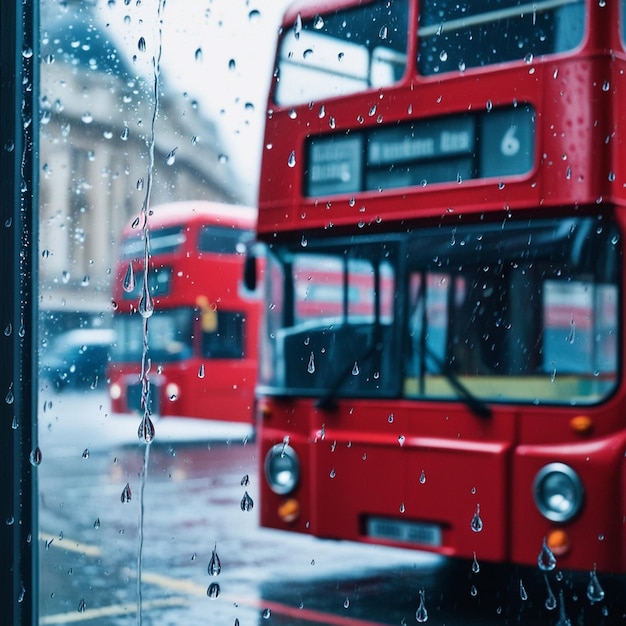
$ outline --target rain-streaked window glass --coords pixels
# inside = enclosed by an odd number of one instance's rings
[[[581,43],[585,29],[585,3],[581,0],[568,0],[556,2],[551,0],[529,3],[524,0],[473,0],[464,2],[437,0],[433,2],[420,2],[418,36],[418,71],[424,76],[485,66],[522,59],[529,63],[536,57],[572,50]]]
[[[298,254],[282,246],[273,247],[281,268],[283,291],[272,300],[276,307],[264,346],[270,366],[265,384],[290,394],[321,394],[397,396],[438,399],[470,397],[477,400],[567,404],[595,404],[614,392],[617,385],[619,285],[618,261],[622,255],[615,228],[598,228],[596,219],[527,220],[517,223],[412,230],[393,243],[366,238],[350,243],[350,256],[341,250],[320,255],[314,243]],[[356,377],[342,375],[349,366],[370,374]],[[406,282],[397,282],[396,276],[406,276]]]
[[[261,383],[290,395],[302,394],[318,396],[356,394],[388,396],[398,385],[399,363],[393,358],[397,346],[394,334],[394,304],[397,268],[386,258],[387,246],[368,243],[349,242],[350,253],[344,245],[322,251],[311,241],[307,246],[310,254],[277,246],[269,257],[270,281],[278,286],[269,316],[268,331],[262,350]],[[282,276],[280,280],[273,279],[273,275]]]
[[[33,416],[18,400],[19,365],[3,391],[7,419],[1,441],[17,449],[34,419],[39,439],[5,474],[16,471],[11,493],[2,495],[2,527],[37,551],[37,572],[13,559],[3,571],[12,584],[14,608],[37,603],[40,625],[81,624],[168,626],[172,624],[399,624],[420,623],[623,624],[623,501],[607,495],[623,474],[623,419],[620,380],[623,357],[623,221],[611,195],[577,199],[589,181],[579,160],[564,178],[576,185],[576,203],[551,204],[534,185],[534,154],[545,150],[542,102],[516,107],[529,146],[514,172],[532,191],[532,218],[504,203],[511,189],[502,183],[495,220],[482,213],[482,180],[476,178],[470,219],[446,203],[419,202],[401,187],[428,179],[463,190],[462,180],[428,164],[427,174],[397,162],[411,119],[360,130],[347,121],[331,148],[319,137],[298,140],[298,160],[311,147],[306,197],[289,196],[290,206],[268,207],[277,221],[258,266],[259,288],[247,289],[242,278],[254,228],[261,157],[273,149],[260,139],[268,102],[287,106],[343,96],[386,99],[390,85],[400,108],[412,116],[418,92],[400,93],[410,65],[427,75],[576,49],[587,29],[580,1],[443,3],[340,0],[281,22],[290,1],[167,3],[163,0],[53,0],[40,4],[39,86],[23,79],[24,95],[37,90],[38,115],[31,117],[27,106],[14,112],[16,137],[37,125],[39,143],[25,148],[38,158],[33,182],[22,158],[21,201],[3,227],[14,239],[34,182],[38,188],[38,230],[14,255],[23,259],[36,248],[36,270],[15,263],[13,281],[36,280],[36,321],[15,301],[10,319],[1,319],[6,340],[32,342],[38,365]],[[222,205],[235,225],[205,226],[159,221],[159,206],[190,201]],[[24,534],[20,516],[30,494],[16,476],[24,464],[36,474],[37,527]],[[362,210],[352,231],[348,219],[306,230],[307,216]],[[459,91],[444,99],[449,115],[464,116],[472,109]],[[431,213],[427,224],[396,218],[405,207],[418,205]],[[560,567],[566,552],[585,559],[582,572]],[[550,143],[540,165],[567,160]],[[605,179],[620,190],[626,183],[613,170]],[[2,136],[4,157],[20,144]],[[338,202],[312,201],[323,194],[343,196]],[[261,455],[260,423],[271,453]],[[18,54],[27,65],[34,53],[26,46]],[[479,166],[499,167],[494,156]]]
[[[454,228],[447,231],[414,233],[410,238],[407,329],[410,340],[406,344],[404,393],[411,397],[443,398],[471,392],[477,397],[493,401],[508,400],[569,404],[598,402],[614,391],[617,383],[619,284],[618,260],[621,255],[619,246],[612,242],[617,232],[608,230],[596,232],[593,219],[582,220],[534,220],[502,228],[474,227]]]
[[[382,2],[370,3],[307,20],[302,20],[299,13],[292,28],[282,33],[279,45],[275,81],[274,101],[280,105],[292,105],[350,94],[390,85],[401,79],[406,70],[407,54],[408,1],[402,0],[398,2]]]

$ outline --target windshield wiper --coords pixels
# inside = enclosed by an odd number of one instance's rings
[[[351,375],[354,368],[354,363],[350,362],[339,374],[325,392],[315,403],[315,407],[324,410],[332,410],[336,408],[335,400],[338,391],[347,378]],[[368,360],[374,352],[382,350],[380,341],[375,340],[369,344],[357,358],[355,362],[362,364]],[[376,335],[379,333],[373,333]]]
[[[457,392],[471,411],[480,418],[490,418],[492,414],[491,408],[481,399],[475,396],[459,379],[450,369],[443,360],[442,360],[427,346],[425,346],[428,357],[432,359],[439,371]]]

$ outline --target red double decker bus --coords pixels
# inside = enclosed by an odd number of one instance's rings
[[[583,0],[379,1],[336,0],[297,3],[286,12],[279,39],[265,131],[257,235],[267,245],[265,310],[261,336],[257,416],[263,473],[260,520],[264,526],[327,537],[422,549],[457,557],[534,566],[608,572],[626,572],[626,382],[622,366],[626,338],[621,322],[624,303],[623,237],[626,230],[626,32],[626,3]]]
[[[190,201],[154,206],[151,212],[148,231],[150,265],[147,284],[154,303],[154,311],[149,323],[150,395],[150,413],[162,417],[188,417],[240,422],[252,422],[257,359],[259,293],[246,291],[241,282],[246,244],[253,238],[257,209],[202,201]],[[109,370],[109,387],[113,413],[141,412],[141,367],[143,344],[142,318],[137,309],[143,283],[144,235],[136,220],[124,230],[113,290],[115,345]]]

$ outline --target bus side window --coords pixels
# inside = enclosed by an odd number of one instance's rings
[[[218,359],[242,359],[245,355],[244,339],[245,319],[243,314],[239,312],[223,311],[216,311],[215,325],[202,325],[201,342],[202,357]]]

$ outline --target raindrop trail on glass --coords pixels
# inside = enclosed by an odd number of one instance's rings
[[[148,148],[149,154],[144,198],[141,210],[143,238],[144,242],[142,287],[138,307],[143,323],[143,337],[141,367],[141,393],[143,417],[138,429],[138,437],[145,445],[140,481],[137,563],[137,625],[142,626],[143,620],[142,591],[142,568],[144,533],[144,493],[148,470],[150,444],[155,436],[154,427],[150,418],[149,380],[148,335],[148,323],[153,311],[153,304],[148,281],[150,249],[148,217],[150,213],[150,203],[155,165],[156,125],[160,102],[159,96],[160,88],[160,65],[162,49],[162,29],[165,0],[159,0],[157,9],[156,22],[158,33],[158,41],[155,53],[152,57],[153,77],[153,105]]]

